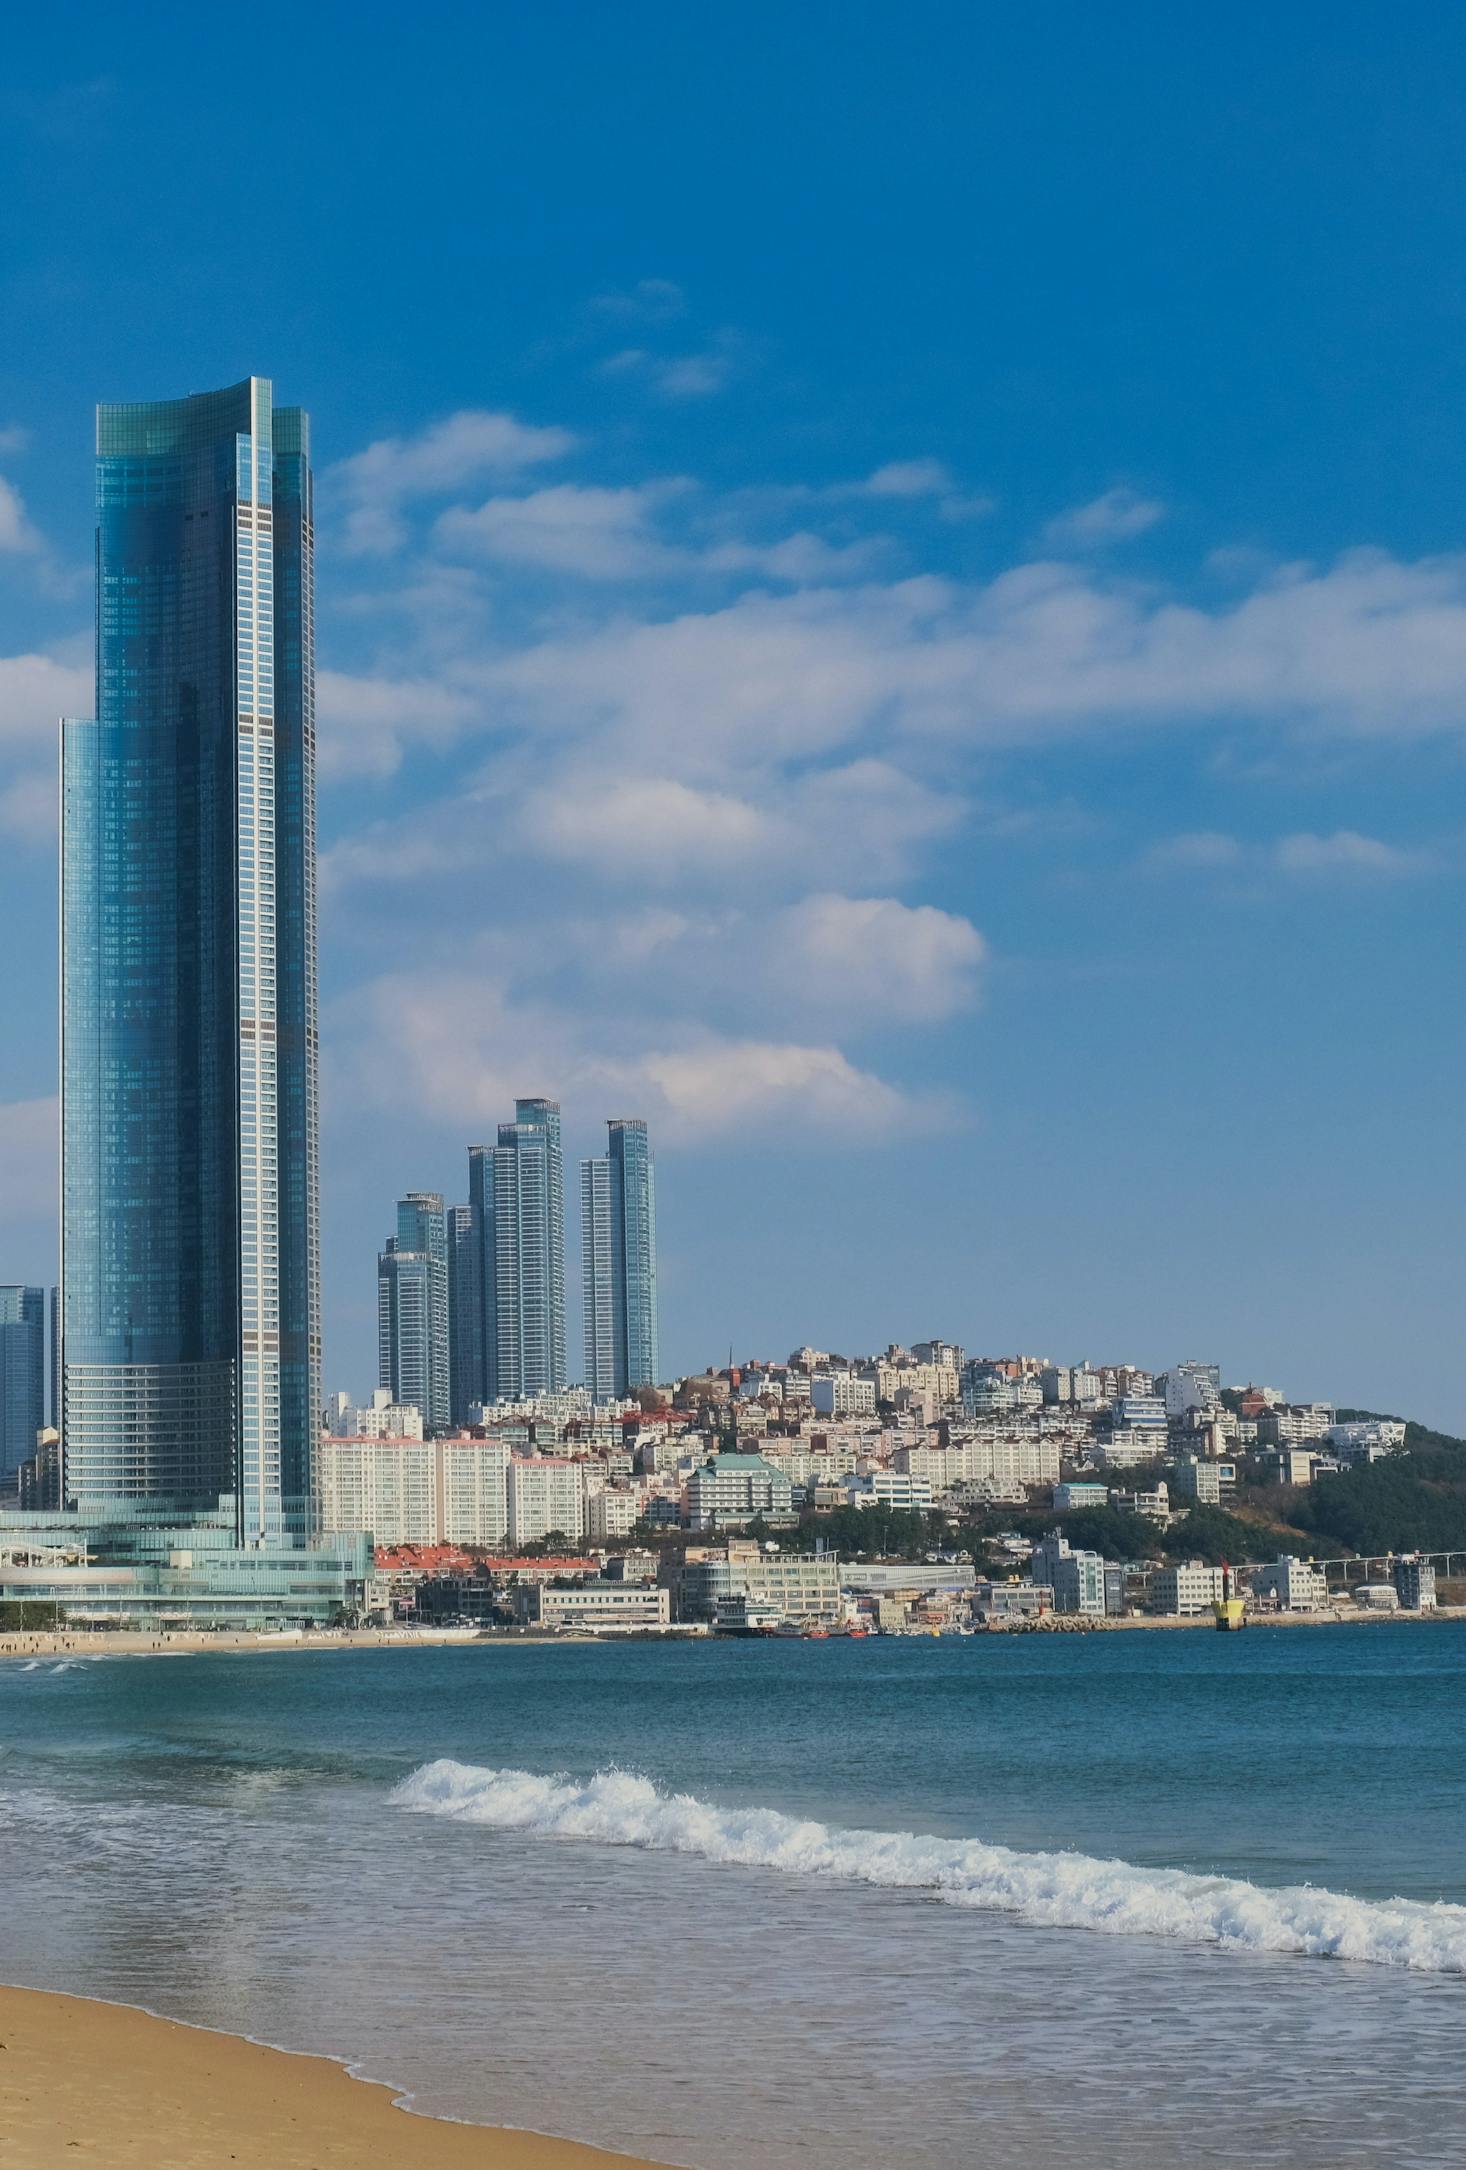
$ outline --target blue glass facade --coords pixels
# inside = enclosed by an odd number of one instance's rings
[[[11,1476],[36,1452],[37,1433],[45,1420],[45,1293],[42,1287],[0,1284],[0,1477]]]
[[[317,1191],[312,504],[307,421],[298,410],[274,410],[269,381],[254,378],[215,394],[98,409],[96,719],[63,724],[63,1426],[67,1494],[91,1508],[122,1500],[162,1500],[192,1512],[232,1496],[244,1545],[307,1532],[320,1367]]]
[[[564,1213],[561,1114],[558,1102],[535,1098],[516,1100],[514,1122],[499,1125],[495,1147],[470,1147],[467,1246],[472,1256],[458,1263],[454,1326],[463,1319],[464,1349],[456,1365],[460,1394],[475,1369],[481,1387],[474,1400],[520,1399],[560,1391],[567,1381],[564,1276]]]
[[[443,1197],[435,1193],[411,1193],[397,1204],[396,1231],[378,1261],[379,1384],[391,1392],[395,1401],[418,1407],[428,1432],[446,1430],[450,1421],[449,1281],[447,1219]]]
[[[659,1365],[655,1189],[655,1174],[646,1124],[638,1119],[611,1119],[607,1155],[582,1162],[582,1234],[586,1383],[597,1399],[608,1399],[657,1382]]]

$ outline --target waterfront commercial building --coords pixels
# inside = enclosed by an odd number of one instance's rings
[[[608,1153],[582,1161],[582,1245],[586,1384],[596,1401],[612,1400],[657,1382],[659,1364],[657,1294],[655,1174],[645,1121],[619,1117],[608,1122]]]
[[[396,1229],[378,1260],[378,1344],[380,1385],[397,1402],[417,1407],[429,1432],[449,1426],[451,1402],[447,1225],[443,1198],[437,1193],[412,1193],[398,1203]]]
[[[66,1493],[90,1512],[142,1501],[203,1513],[229,1498],[241,1548],[306,1534],[319,1397],[312,510],[307,417],[274,405],[269,381],[252,377],[222,392],[98,409],[96,718],[62,725],[62,1406]]]
[[[1104,1617],[1107,1611],[1105,1564],[1100,1556],[1092,1551],[1072,1549],[1066,1538],[1053,1533],[1034,1545],[1030,1563],[1031,1580],[1053,1589],[1055,1612]]]
[[[670,1624],[669,1595],[665,1588],[596,1579],[568,1590],[535,1584],[515,1591],[516,1610],[522,1624],[547,1629],[602,1633],[664,1632]]]
[[[46,1421],[45,1363],[46,1359],[45,1292],[42,1287],[0,1284],[0,1484],[14,1480],[22,1464],[37,1454],[38,1435]]]
[[[678,1620],[714,1622],[730,1600],[745,1600],[755,1613],[801,1625],[830,1624],[838,1617],[841,1607],[841,1569],[834,1554],[808,1555],[768,1553],[751,1541],[732,1540],[726,1547],[708,1548],[689,1546],[680,1558],[673,1556],[667,1563],[666,1578],[674,1588]]]

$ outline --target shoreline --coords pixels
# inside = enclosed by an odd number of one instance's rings
[[[53,1660],[77,1662],[100,1656],[184,1657],[201,1655],[326,1653],[350,1650],[472,1648],[491,1649],[669,1644],[707,1646],[768,1639],[685,1633],[660,1634],[451,1630],[373,1629],[282,1632],[251,1630],[43,1629],[0,1633],[0,1660]],[[1466,1619],[1466,1606],[1440,1606],[1423,1612],[1336,1608],[1320,1612],[1262,1613],[1249,1615],[1245,1629],[1303,1628],[1361,1624],[1394,1626],[1444,1624]],[[968,1636],[942,1635],[940,1641],[979,1640],[991,1635],[1190,1630],[1217,1632],[1209,1614],[1089,1618],[1082,1627],[1079,1616],[1053,1616],[1073,1625],[1047,1628],[993,1628]],[[934,1639],[925,1631],[866,1638],[872,1642]],[[849,1640],[838,1632],[818,1640]]]
[[[436,2117],[413,2109],[399,2088],[356,2075],[345,2062],[329,2056],[286,2050],[201,2025],[166,2018],[135,2006],[45,1990],[0,1985],[0,2124],[12,2170],[54,2170],[77,2159],[150,2170],[217,2170],[228,2162],[243,2170],[352,2170],[371,2161],[397,2170],[655,2170],[647,2161],[552,2135]]]

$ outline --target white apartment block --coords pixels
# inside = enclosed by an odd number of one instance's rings
[[[956,1365],[939,1362],[898,1362],[879,1360],[871,1367],[877,1401],[894,1402],[898,1393],[908,1391],[919,1396],[929,1395],[940,1405],[957,1402],[959,1392],[959,1375]]]
[[[332,1436],[319,1441],[315,1462],[317,1508],[321,1529],[329,1535],[368,1532],[379,1545],[430,1544],[441,1541],[432,1444],[419,1440]]]
[[[1184,1456],[1177,1460],[1175,1472],[1175,1489],[1178,1497],[1206,1505],[1219,1505],[1221,1497],[1222,1479],[1220,1464],[1216,1461]]]
[[[499,1545],[506,1536],[508,1449],[501,1441],[460,1438],[427,1441],[387,1437],[345,1439],[329,1436],[320,1441],[315,1465],[320,1526],[328,1533],[369,1532],[378,1545],[426,1544]]]
[[[1260,1601],[1275,1600],[1280,1610],[1297,1611],[1317,1610],[1326,1606],[1328,1599],[1326,1579],[1323,1571],[1295,1556],[1284,1556],[1277,1561],[1254,1572],[1252,1586],[1254,1598]]]
[[[641,1514],[641,1496],[638,1491],[620,1486],[600,1488],[586,1498],[585,1534],[592,1543],[602,1543],[630,1536]]]
[[[837,1418],[864,1414],[875,1415],[877,1394],[875,1380],[843,1372],[815,1374],[810,1383],[810,1401],[814,1413]]]
[[[440,1542],[493,1549],[504,1544],[508,1533],[508,1474],[511,1458],[507,1445],[498,1439],[444,1438],[433,1443],[436,1480],[440,1505]]]
[[[539,1541],[554,1531],[575,1542],[583,1538],[585,1502],[581,1463],[563,1458],[513,1456],[508,1474],[508,1540],[513,1547]]]

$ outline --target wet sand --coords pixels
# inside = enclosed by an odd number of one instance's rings
[[[390,2170],[633,2170],[634,2160],[571,2141],[420,2117],[395,2107],[392,2089],[355,2079],[328,2059],[287,2054],[234,2037],[155,2018],[131,2008],[52,1994],[3,1988],[0,1992],[0,2151],[8,2170],[65,2170],[87,2162],[106,2170]]]

